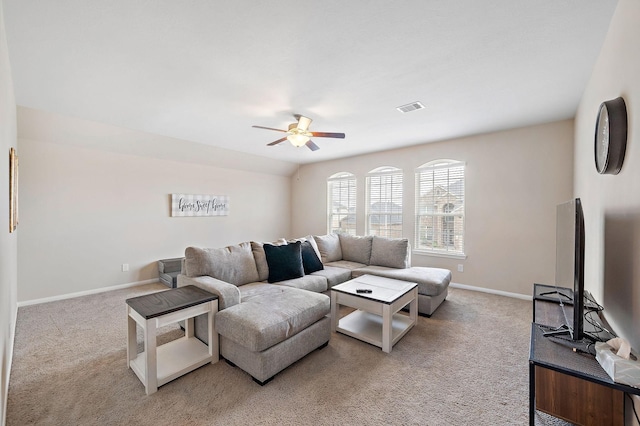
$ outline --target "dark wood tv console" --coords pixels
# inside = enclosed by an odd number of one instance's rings
[[[545,337],[543,334],[547,327],[556,327],[565,323],[565,316],[557,301],[541,300],[535,297],[543,290],[556,288],[534,283],[533,302],[533,320],[531,330],[529,365],[530,386],[530,425],[535,425],[535,411],[538,410],[579,425],[624,425],[624,415],[625,393],[640,395],[640,389],[613,382],[597,361],[593,355],[581,351],[585,349],[584,344]],[[571,319],[571,306],[565,305],[567,318]]]

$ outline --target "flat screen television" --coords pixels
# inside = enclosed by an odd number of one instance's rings
[[[585,235],[584,219],[581,199],[576,199],[557,205],[556,242],[556,287],[572,289],[569,299],[562,306],[566,323],[559,329],[545,334],[550,335],[569,334],[572,340],[582,340],[584,336],[584,310],[585,306],[584,291],[584,269]],[[568,309],[564,305],[572,305],[572,312],[567,316]],[[568,318],[572,316],[572,322]]]

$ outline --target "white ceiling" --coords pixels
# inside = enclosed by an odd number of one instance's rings
[[[572,118],[598,55],[616,5],[617,0],[405,0],[295,1],[127,0],[2,0],[15,90],[18,105],[297,163],[307,163],[504,129]],[[312,117],[311,131],[346,132],[346,139],[313,139],[322,149],[314,152],[285,143],[273,148],[265,145],[281,137],[281,133],[251,128],[252,124],[286,129],[294,112]],[[395,107],[420,100],[427,108],[403,115]]]

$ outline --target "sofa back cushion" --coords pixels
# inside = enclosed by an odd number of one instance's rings
[[[339,234],[339,238],[342,252],[342,259],[344,260],[361,263],[369,266],[371,254],[373,236],[355,236],[347,234]]]
[[[268,282],[273,283],[302,277],[304,274],[301,250],[301,242],[297,241],[292,243],[278,246],[272,245],[267,243],[263,245],[269,272],[268,275]]]
[[[402,269],[410,267],[410,247],[408,239],[404,238],[398,238],[396,239],[374,236],[372,242],[370,265],[382,266]]]
[[[238,286],[252,282],[260,281],[256,265],[249,242],[244,242],[239,244],[226,247],[213,249],[209,248],[205,249],[192,247],[188,247],[185,251],[185,272],[188,277],[209,276]]]
[[[329,235],[317,236],[313,237],[317,245],[318,249],[320,253],[322,262],[325,263],[341,260],[342,258],[342,254],[340,242],[339,238],[337,234],[327,234]]]
[[[251,246],[257,269],[259,278],[259,281],[267,281],[269,274],[269,270],[263,245],[266,243],[252,241]],[[284,239],[280,239],[269,244],[277,246],[287,244],[287,241]]]

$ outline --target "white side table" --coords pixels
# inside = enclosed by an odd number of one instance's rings
[[[144,385],[147,395],[153,394],[161,386],[207,363],[216,363],[219,359],[218,335],[214,330],[214,316],[218,309],[218,297],[195,286],[186,286],[128,299],[127,300],[128,335],[127,348],[127,364],[135,373]],[[185,320],[185,336],[160,346],[156,345],[156,332],[159,327]],[[194,317],[203,314],[208,314],[208,346],[194,336]],[[137,353],[137,324],[144,330],[144,351]]]

